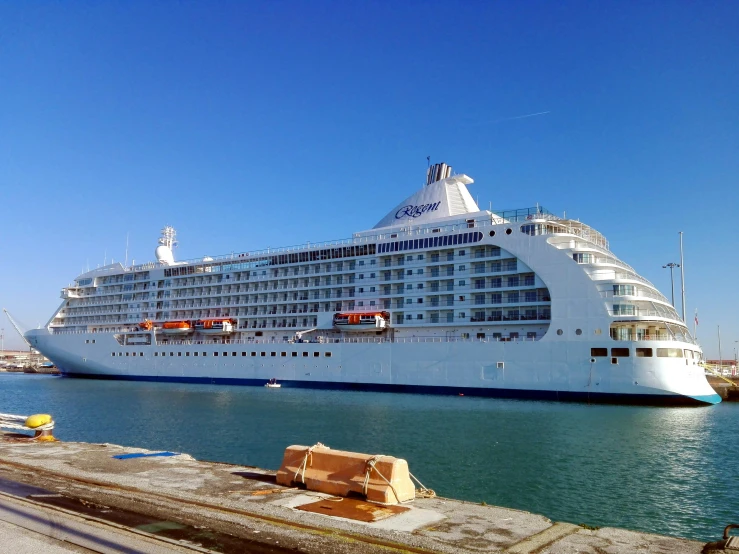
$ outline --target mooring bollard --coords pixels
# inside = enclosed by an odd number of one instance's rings
[[[702,554],[734,554],[739,553],[739,536],[732,536],[729,534],[732,529],[739,529],[739,524],[730,524],[724,529],[723,538],[722,540],[707,543],[702,550]]]
[[[30,439],[44,442],[49,441],[49,442],[58,440],[53,435],[53,431],[55,424],[51,415],[47,414],[37,414],[29,416],[24,416],[0,413],[0,428],[3,428],[26,431],[34,431],[34,436]]]

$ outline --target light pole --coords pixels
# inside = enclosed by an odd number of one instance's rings
[[[671,297],[673,308],[675,304],[674,301],[674,280],[673,273],[675,268],[679,268],[681,265],[673,262],[671,262],[661,267],[670,269],[671,285]]]

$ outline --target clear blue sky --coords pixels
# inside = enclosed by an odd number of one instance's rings
[[[710,358],[718,355],[716,328],[721,324],[724,357],[730,357],[739,338],[736,222],[739,203],[739,2],[286,2],[38,2],[0,3],[0,304],[30,327],[45,322],[60,303],[59,290],[85,267],[124,257],[127,232],[130,236],[130,259],[151,261],[160,228],[168,223],[179,229],[179,259],[345,237],[374,225],[391,207],[423,183],[427,155],[475,178],[471,191],[483,207],[510,208],[541,205],[587,222],[609,237],[612,250],[669,295],[669,272],[661,266],[678,258],[678,231],[684,230],[688,319],[699,308],[699,335]],[[7,347],[21,344],[3,318]]]

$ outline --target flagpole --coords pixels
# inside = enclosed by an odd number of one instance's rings
[[[684,270],[683,247],[683,232],[681,231],[679,232],[680,242],[680,260],[681,282],[681,290],[682,296],[681,300],[682,316],[683,322],[686,323],[685,298],[685,281]]]

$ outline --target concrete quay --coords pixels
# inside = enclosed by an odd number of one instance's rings
[[[0,536],[20,542],[16,552],[23,552],[24,541],[38,541],[44,524],[57,539],[69,520],[89,526],[84,532],[68,534],[66,541],[48,549],[52,552],[296,552],[323,554],[366,552],[459,553],[500,552],[520,554],[547,553],[619,554],[624,553],[699,554],[704,544],[694,541],[612,528],[589,529],[570,523],[552,521],[543,516],[516,510],[441,498],[420,498],[395,510],[356,499],[340,499],[324,494],[275,484],[275,472],[252,467],[199,461],[186,454],[153,456],[151,451],[108,444],[29,442],[7,434],[0,436]],[[24,510],[35,513],[36,530],[11,519]],[[119,550],[110,534],[131,534],[131,542]],[[112,456],[135,453],[144,455],[136,458],[117,459]],[[81,534],[94,540],[83,545],[74,539]],[[95,543],[97,535],[109,537]]]
[[[739,401],[739,379],[733,377],[721,378],[714,376],[707,376],[707,380],[717,394],[721,397],[723,401]]]

